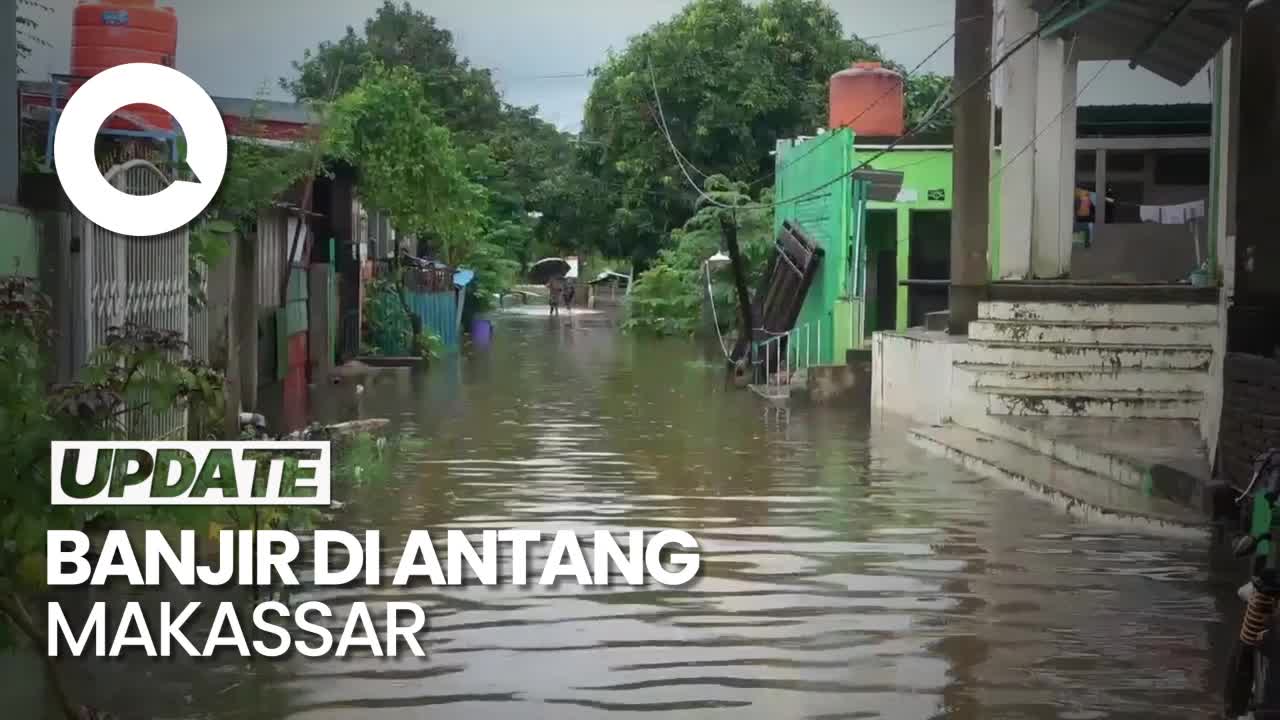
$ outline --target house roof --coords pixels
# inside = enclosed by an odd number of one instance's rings
[[[1140,66],[1183,87],[1194,78],[1216,54],[1239,26],[1250,0],[1079,0],[1032,0],[1032,6],[1044,19],[1050,21],[1048,32],[1075,34],[1099,55],[1108,58],[1129,60],[1132,66]],[[1050,20],[1056,13],[1057,21]]]

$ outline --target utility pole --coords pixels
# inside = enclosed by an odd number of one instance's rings
[[[955,51],[953,87],[960,94],[954,105],[954,147],[951,249],[951,272],[949,298],[949,334],[967,336],[969,323],[977,319],[978,303],[985,298],[990,282],[989,262],[987,257],[990,207],[989,184],[991,149],[991,110],[989,70],[993,32],[993,0],[955,0]]]
[[[6,98],[0,105],[0,205],[18,206],[19,155],[18,108],[16,25],[16,2],[12,0],[0,0],[0,98]]]
[[[731,261],[735,287],[739,303],[739,314],[742,328],[732,361],[740,362],[745,358],[749,360],[751,347],[754,340],[754,321],[749,292],[747,285],[745,265],[741,256],[738,240],[738,230],[736,219],[724,215],[720,217],[722,238],[727,247]]]

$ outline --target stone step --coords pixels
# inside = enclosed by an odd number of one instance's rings
[[[986,396],[986,410],[989,415],[1144,418],[1194,419],[1199,417],[1204,397],[1199,392],[1144,392],[1111,390],[1099,391],[1073,391],[994,387],[978,390]]]
[[[990,301],[980,303],[978,318],[985,320],[1004,320],[1054,322],[1085,322],[1135,324],[1151,322],[1181,323],[1218,323],[1218,306],[1214,304],[1107,303],[1057,302],[1024,302]]]
[[[1135,323],[1067,321],[980,320],[969,324],[969,336],[972,340],[1015,343],[1058,343],[1078,345],[1101,345],[1172,346],[1196,346],[1211,347],[1217,331],[1216,323],[1167,323],[1163,322]]]
[[[1088,522],[1155,534],[1202,540],[1208,539],[1208,524],[1200,513],[1171,501],[1146,495],[1131,488],[1059,462],[1052,458],[991,435],[952,425],[911,429],[908,436],[914,444],[955,461],[977,474],[1030,493],[1050,502],[1071,515]]]
[[[986,416],[967,418],[963,424],[972,429],[1050,457],[1068,466],[1100,476],[1144,494],[1171,500],[1189,507],[1198,506],[1211,474],[1201,438],[1194,422],[1185,420],[1151,419],[1141,420],[1106,418],[1024,418]]]
[[[1043,367],[1082,367],[1188,369],[1207,370],[1212,358],[1212,349],[1199,346],[1171,346],[1149,347],[1121,344],[1074,345],[1061,343],[1014,343],[971,340],[955,352],[956,362],[992,365]]]
[[[1208,383],[1208,374],[1200,370],[1141,368],[1115,368],[1098,366],[1013,366],[962,363],[953,366],[968,379],[967,386],[980,390],[995,387],[1028,389],[1077,391],[1084,390],[1131,390],[1149,392],[1203,392]]]

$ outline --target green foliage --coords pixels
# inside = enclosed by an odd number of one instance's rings
[[[372,66],[354,89],[337,99],[327,112],[327,142],[331,155],[359,168],[361,196],[373,207],[389,212],[398,230],[411,235],[441,238],[447,259],[449,242],[474,236],[484,191],[468,179],[463,155],[454,147],[450,131],[434,119],[437,111],[424,92],[420,78],[407,68]]]
[[[365,23],[361,34],[349,25],[340,40],[322,42],[316,49],[305,51],[302,60],[293,62],[294,78],[281,78],[280,85],[299,99],[324,100],[336,89],[339,96],[356,89],[372,65],[410,70],[437,111],[436,122],[452,129],[480,138],[497,128],[503,104],[487,70],[476,68],[458,54],[449,31],[438,26],[435,18],[415,10],[406,2],[398,6],[389,0],[385,1]]]
[[[316,171],[316,159],[323,149],[318,143],[323,139],[300,140],[292,147],[276,147],[253,137],[229,138],[228,149],[228,162],[222,185],[210,206],[191,226],[189,253],[189,301],[192,307],[202,307],[206,301],[203,281],[206,273],[227,258],[236,233],[248,233],[262,211],[268,208],[289,190],[310,177]],[[246,134],[253,136],[259,118],[265,113],[259,101],[246,122]]]
[[[48,387],[43,349],[48,339],[48,303],[27,280],[9,279],[0,284],[0,364],[6,368],[6,381],[0,384],[0,432],[6,439],[0,448],[0,550],[0,624],[4,618],[13,620],[19,597],[41,589],[45,534],[48,529],[78,529],[93,521],[117,522],[142,517],[177,516],[183,509],[162,511],[119,507],[101,510],[79,507],[53,507],[48,504],[51,483],[50,444],[55,440],[104,440],[129,436],[132,419],[140,414],[187,407],[194,422],[212,412],[220,415],[223,390],[221,375],[210,369],[182,359],[182,342],[174,334],[128,325],[110,330],[108,339],[84,370],[83,382],[52,388]]]
[[[829,76],[855,61],[876,60],[903,73],[904,68],[884,58],[879,47],[844,31],[834,11],[823,0],[694,0],[673,18],[632,39],[622,53],[611,55],[598,69],[585,111],[583,164],[596,179],[590,192],[596,206],[607,208],[605,253],[628,256],[643,266],[668,244],[668,234],[694,215],[697,196],[691,189],[659,124],[658,99],[675,147],[688,161],[694,181],[703,181],[697,170],[761,184],[771,182],[774,160],[771,154],[778,140],[809,133],[826,124]],[[947,79],[927,74],[908,79],[907,100],[909,118],[919,118],[946,89]],[[941,115],[937,126],[949,123],[949,114]]]
[[[857,57],[860,45],[845,35],[833,10],[819,0],[766,0],[755,6],[742,0],[695,0],[668,22],[660,23],[633,39],[622,53],[610,56],[599,69],[585,111],[584,134],[599,144],[587,159],[604,183],[598,194],[613,211],[608,225],[619,246],[605,250],[617,254],[621,250],[642,264],[655,257],[670,230],[682,226],[695,212],[696,195],[692,193],[659,126],[655,86],[674,144],[692,165],[706,172],[746,181],[767,175],[772,169],[771,152],[777,140],[812,131],[824,123],[828,77]]]
[[[364,346],[372,356],[400,357],[408,355],[416,347],[413,322],[404,304],[399,283],[392,278],[381,277],[368,282],[365,287],[364,316],[366,320],[367,339]]]
[[[359,31],[350,27],[338,41],[324,42],[294,63],[295,77],[280,80],[283,87],[302,100],[323,100],[336,88],[339,95],[356,92],[367,79],[394,73],[399,87],[407,92],[407,84],[416,83],[421,90],[422,110],[430,116],[430,126],[449,130],[448,143],[460,157],[465,177],[484,191],[476,203],[466,203],[472,212],[462,234],[419,234],[420,254],[436,256],[476,270],[479,302],[487,302],[489,291],[506,287],[529,261],[534,245],[575,248],[594,242],[572,218],[557,213],[567,185],[586,188],[570,137],[536,116],[536,109],[505,105],[487,70],[475,68],[457,53],[451,32],[439,27],[435,19],[405,4],[397,5],[387,0]],[[351,162],[362,171],[362,193],[366,184],[364,158],[354,158]],[[533,224],[526,215],[536,208],[548,217]],[[405,104],[397,100],[391,107],[396,110]],[[396,209],[371,203],[394,214]],[[409,227],[398,228],[413,235]]]
[[[765,268],[772,245],[772,211],[750,208],[733,211],[707,203],[682,228],[672,233],[672,247],[661,251],[654,265],[639,277],[629,298],[624,328],[659,335],[690,335],[700,326],[703,305],[707,296],[705,260],[724,249],[721,244],[721,218],[727,215],[737,223],[739,245],[748,273],[749,288],[754,289]],[[729,270],[712,271],[712,292],[722,330],[730,330],[736,324],[738,301]],[[705,186],[708,195],[725,205],[740,205],[752,203],[743,184],[731,184],[721,175],[707,179]]]

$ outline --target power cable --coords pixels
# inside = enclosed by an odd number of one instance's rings
[[[1079,100],[1083,94],[1113,61],[1109,60],[1102,64],[1083,86],[1081,86],[1072,99],[1042,128],[1036,134],[1030,141],[1021,148],[1010,158],[989,178],[989,182],[997,179],[1024,154],[1037,143],[1040,138],[1052,127],[1060,121],[1067,111],[1078,106]]]
[[[709,196],[692,182],[691,187],[708,203],[724,208],[753,209],[770,209],[780,205],[798,202],[813,197],[870,165],[876,160],[891,152],[904,142],[920,132],[932,121],[934,117],[926,117],[917,125],[889,144],[881,151],[852,169],[835,177],[811,190],[781,202],[747,204],[732,206],[724,204]],[[1063,0],[1049,16],[1043,19],[1040,25],[1033,31],[1026,34],[984,72],[937,110],[937,114],[943,112],[956,104],[958,100],[974,90],[978,85],[988,80],[1008,60],[1033,40],[1039,37],[1049,25],[1055,21],[1069,5],[1070,0]],[[672,139],[668,133],[667,140],[674,153],[679,154]],[[653,83],[656,93],[656,79]]]
[[[836,135],[837,130],[850,127],[873,109],[882,101],[900,89],[896,87],[889,87],[869,105],[853,118],[844,122],[824,135],[823,139],[797,157],[783,164],[781,168],[776,167],[750,183],[748,187],[754,187],[763,181],[774,178],[780,172],[803,159],[821,147]],[[954,31],[940,44],[915,66],[903,75],[902,80],[905,88],[905,82],[955,39],[956,35]],[[944,94],[939,96],[939,100],[945,98]]]

